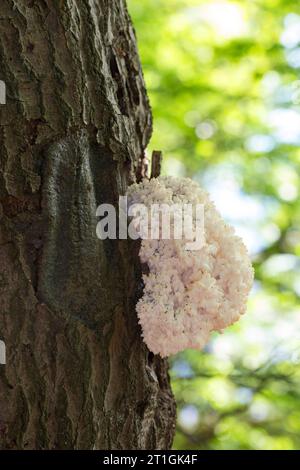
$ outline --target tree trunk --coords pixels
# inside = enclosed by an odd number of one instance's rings
[[[1,0],[0,33],[0,77],[7,85],[7,104],[0,106],[0,337],[6,344],[6,365],[0,365],[0,449],[165,449],[171,446],[175,424],[175,406],[169,383],[167,362],[150,353],[142,341],[134,306],[142,290],[141,275],[136,244],[125,240],[99,240],[96,236],[96,207],[102,203],[118,204],[118,198],[135,179],[151,133],[151,116],[136,48],[135,38],[124,0]]]

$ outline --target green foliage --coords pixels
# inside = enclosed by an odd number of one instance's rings
[[[300,238],[299,181],[300,159],[300,84],[299,80],[300,58],[300,7],[292,0],[203,1],[199,0],[129,0],[129,9],[135,25],[146,82],[154,116],[154,132],[149,151],[155,148],[164,151],[164,173],[191,176],[207,187],[220,210],[243,237],[251,252],[256,271],[256,281],[246,317],[221,335],[215,335],[204,352],[188,351],[173,359],[172,378],[179,409],[175,448],[236,449],[300,449],[300,279],[299,270]]]

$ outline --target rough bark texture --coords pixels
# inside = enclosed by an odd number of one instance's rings
[[[151,132],[151,115],[146,95],[132,27],[123,0],[1,0],[0,23],[0,77],[7,85],[7,104],[0,107],[0,338],[6,342],[8,364],[0,366],[0,449],[140,449],[170,448],[174,431],[175,407],[168,379],[167,363],[150,353],[142,342],[135,312],[135,304],[142,288],[136,245],[126,241],[101,241],[96,238],[96,207],[103,202],[117,203],[118,197],[135,178]]]

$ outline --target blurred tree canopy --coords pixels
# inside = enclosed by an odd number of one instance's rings
[[[136,30],[145,77],[154,117],[154,132],[150,147],[164,151],[164,173],[192,177],[208,189],[219,210],[243,238],[251,253],[256,272],[256,278],[247,313],[240,322],[222,333],[214,335],[204,352],[188,351],[172,358],[173,388],[178,402],[178,426],[174,449],[300,449],[300,260],[299,172],[300,168],[300,6],[290,0],[203,1],[199,0],[127,0]]]

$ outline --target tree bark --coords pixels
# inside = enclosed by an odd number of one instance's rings
[[[150,353],[142,341],[134,306],[142,292],[141,271],[136,244],[125,240],[99,240],[96,236],[96,207],[103,202],[118,204],[118,198],[136,178],[151,132],[151,114],[146,94],[133,31],[124,0],[2,0],[0,16],[0,77],[7,85],[7,104],[0,106],[0,338],[6,343],[7,365],[0,365],[0,449],[165,449],[171,446],[175,424],[175,406],[169,383],[167,362]]]

